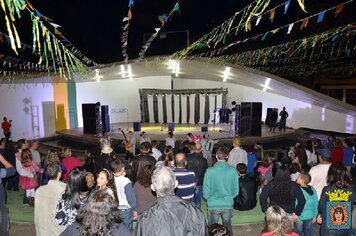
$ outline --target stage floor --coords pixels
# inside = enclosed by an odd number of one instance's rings
[[[174,136],[178,140],[185,140],[186,136],[189,132],[203,136],[203,134],[209,134],[211,139],[217,139],[224,143],[226,142],[230,142],[233,137],[233,135],[230,129],[230,124],[221,124],[217,125],[207,124],[175,124]],[[241,137],[243,143],[249,145],[259,142],[264,143],[264,142],[277,141],[296,134],[298,130],[288,129],[284,132],[277,129],[275,133],[269,131],[269,127],[262,125],[261,130],[261,136],[255,136]],[[147,133],[151,140],[155,140],[164,141],[167,136],[168,132],[167,124],[163,124],[141,123],[141,132],[144,131]],[[83,128],[74,128],[56,132],[64,138],[75,140],[80,139],[84,142],[92,144],[96,144],[99,142],[99,138],[92,134],[83,134]],[[116,123],[111,125],[111,132],[108,133],[110,138],[114,140],[123,140],[124,137],[119,129],[123,129],[126,134],[129,130],[133,131],[133,125],[132,121],[127,123]],[[138,142],[140,137],[140,132],[134,132],[136,139]],[[208,127],[208,132],[201,132],[201,127]]]

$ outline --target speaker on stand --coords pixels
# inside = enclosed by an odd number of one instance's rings
[[[110,132],[111,128],[110,130],[110,122],[109,107],[108,105],[104,105],[102,106],[101,107],[101,116],[102,122],[103,132]]]
[[[261,136],[261,130],[262,108],[262,103],[258,102],[244,102],[242,103],[241,104],[240,125],[240,136]]]
[[[82,104],[82,108],[83,126],[83,133],[86,134],[96,134],[96,104]]]

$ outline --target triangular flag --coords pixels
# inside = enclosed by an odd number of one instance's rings
[[[177,2],[174,7],[172,11],[172,12],[177,11],[180,13],[180,7],[179,2]]]
[[[291,34],[290,33],[294,25],[294,23],[290,23],[292,24],[289,24],[287,34]]]
[[[0,34],[0,42],[3,43],[4,41],[2,34]]]
[[[35,13],[39,18],[43,16],[42,15],[37,9],[34,9]]]
[[[271,31],[273,33],[271,34],[276,34],[280,29],[281,28],[276,28],[278,29],[275,29]]]
[[[325,15],[325,11],[324,11],[318,14],[318,16],[317,23],[321,23],[323,20]]]
[[[132,18],[132,15],[131,8],[129,8],[128,13],[128,17],[131,21]]]
[[[256,26],[259,24],[262,17],[263,16],[259,16],[256,21],[255,27]]]
[[[134,0],[129,0],[129,1],[128,7],[132,8],[130,7],[134,6]]]
[[[287,12],[290,4],[290,0],[289,0],[285,2],[284,13],[285,16]]]
[[[307,27],[309,20],[309,18],[307,18],[303,20],[301,26],[300,25],[300,30],[302,30],[302,29]]]
[[[129,21],[129,18],[128,17],[124,17],[122,21],[122,22]]]
[[[63,36],[61,32],[57,29],[55,27],[54,34],[59,36]]]
[[[270,15],[269,20],[271,20],[271,22],[273,22],[275,15],[275,8],[274,8],[269,11]]]
[[[336,17],[343,11],[345,3],[341,4],[337,6],[336,5],[335,17]]]
[[[269,33],[270,32],[265,32],[267,33],[264,33],[263,37],[261,39],[262,41],[266,39],[266,38]]]
[[[62,27],[62,26],[55,23],[48,22],[55,28]]]
[[[161,29],[159,28],[155,28],[156,33]]]
[[[167,21],[168,17],[168,15],[166,14],[162,14],[164,15],[158,16],[158,18],[162,25]]]

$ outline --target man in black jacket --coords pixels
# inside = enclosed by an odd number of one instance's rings
[[[150,155],[150,152],[152,147],[150,143],[148,142],[142,142],[140,146],[140,154],[132,159],[132,164],[131,162],[132,168],[132,182],[135,183],[137,179],[137,177],[143,168],[144,167],[149,164],[154,165],[156,164],[156,159]]]
[[[182,236],[180,235],[189,236],[203,236],[207,235],[207,227],[204,216],[201,211],[192,204],[174,195],[175,189],[178,185],[176,178],[170,167],[162,167],[155,170],[152,176],[152,184],[151,186],[152,190],[156,192],[157,198],[156,202],[148,209],[140,215],[137,222],[136,233],[137,236]]]
[[[197,183],[194,194],[194,202],[197,208],[201,209],[201,204],[203,187],[203,183],[204,175],[208,167],[208,165],[207,160],[203,157],[202,150],[202,145],[198,143],[196,143],[194,148],[194,152],[188,155],[187,158],[187,165],[186,167],[188,171],[193,171],[197,180]]]
[[[236,166],[239,176],[239,194],[234,199],[234,209],[242,211],[247,211],[252,209],[256,206],[257,200],[256,201],[257,184],[256,179],[253,177],[246,175],[247,166],[243,163],[241,163]]]

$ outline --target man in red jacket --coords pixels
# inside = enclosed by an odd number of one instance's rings
[[[8,121],[6,117],[3,118],[2,126],[3,132],[5,137],[7,141],[10,140],[11,134],[11,122],[13,120],[10,120],[10,122]]]

